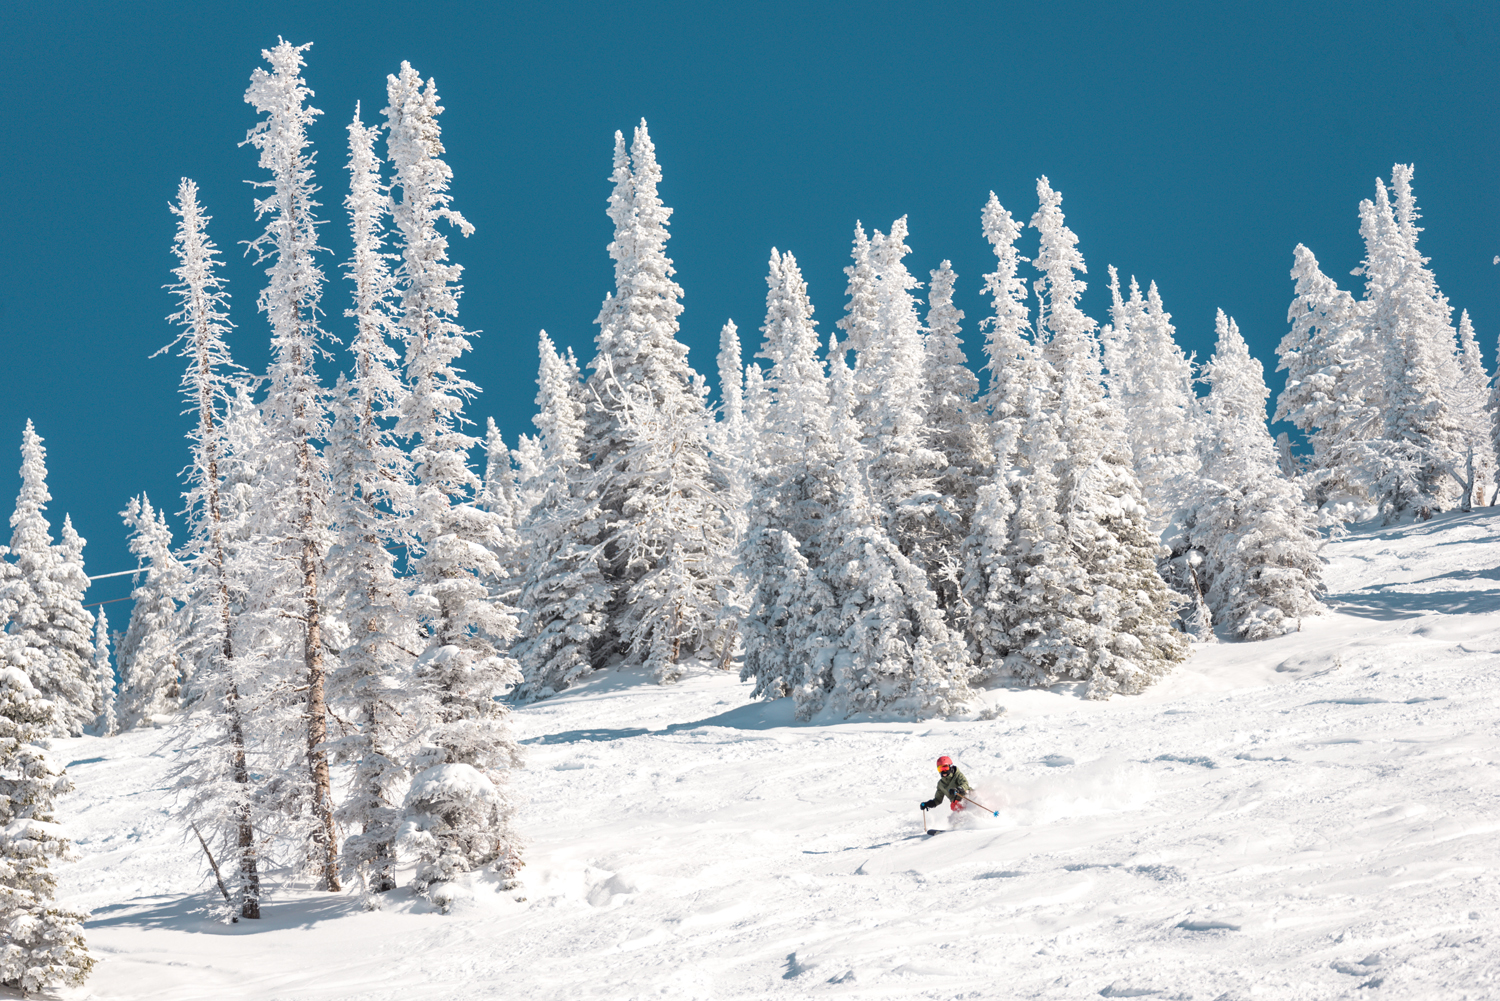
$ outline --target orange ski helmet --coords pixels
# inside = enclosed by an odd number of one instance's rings
[[[945,771],[953,767],[952,759],[948,756],[944,755],[937,759],[937,767],[940,772]]]

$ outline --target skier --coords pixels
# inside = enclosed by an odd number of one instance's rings
[[[937,767],[941,777],[936,789],[935,796],[930,800],[922,802],[920,806],[923,811],[936,808],[946,795],[950,801],[950,811],[958,811],[964,809],[963,797],[972,789],[969,782],[954,764],[949,756],[945,755],[937,759]]]

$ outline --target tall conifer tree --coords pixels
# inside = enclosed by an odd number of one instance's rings
[[[57,906],[53,863],[69,859],[73,851],[54,814],[54,798],[72,789],[65,772],[48,759],[44,746],[46,734],[57,728],[56,703],[43,698],[19,665],[27,661],[16,637],[0,637],[0,984],[21,989],[21,996],[52,986],[80,986],[95,962],[88,952],[83,929],[85,914]]]
[[[1068,676],[1088,681],[1091,698],[1140,692],[1187,655],[1186,640],[1169,626],[1176,601],[1155,567],[1162,550],[1149,528],[1122,415],[1105,395],[1095,324],[1077,305],[1086,284],[1076,276],[1086,271],[1074,234],[1065,226],[1060,197],[1044,177],[1038,180],[1039,207],[1030,224],[1041,233],[1041,248],[1035,263],[1042,276],[1035,284],[1040,303],[1038,331],[1051,386],[1045,406],[1060,447],[1056,464],[1059,525],[1080,571],[1065,584],[1078,597],[1086,628],[1070,639],[1081,648],[1060,658]]]
[[[121,728],[126,730],[181,708],[181,686],[185,679],[182,664],[183,619],[178,604],[188,577],[187,569],[173,553],[171,533],[163,514],[154,510],[145,494],[131,500],[121,515],[130,533],[128,545],[138,561],[138,572],[132,593],[133,605],[130,621],[116,651],[120,677],[118,712]]]
[[[1159,536],[1174,523],[1196,495],[1196,477],[1200,464],[1201,419],[1193,387],[1193,365],[1175,341],[1175,330],[1153,281],[1144,297],[1135,279],[1131,279],[1128,299],[1122,297],[1117,271],[1111,266],[1112,324],[1101,331],[1106,384],[1110,398],[1125,417],[1135,472],[1140,482],[1151,531]]]
[[[1196,548],[1205,553],[1201,570],[1215,624],[1239,639],[1259,640],[1297,630],[1303,618],[1319,613],[1317,594],[1322,590],[1319,539],[1298,483],[1283,476],[1278,469],[1274,445],[1265,424],[1266,389],[1260,363],[1252,358],[1235,322],[1219,310],[1216,323],[1217,347],[1205,371],[1211,390],[1207,403],[1211,432],[1204,462],[1203,496],[1190,520],[1189,533]]]
[[[19,643],[17,653],[31,682],[43,696],[57,705],[53,724],[70,735],[79,735],[97,719],[99,694],[93,671],[92,618],[81,603],[88,584],[81,558],[82,544],[66,518],[61,542],[53,544],[45,511],[50,500],[43,442],[28,419],[23,431],[21,476],[22,484],[10,522],[13,531],[10,547],[16,572],[8,583],[7,604],[12,608],[7,632]]]
[[[287,687],[306,691],[295,711],[288,702],[284,725],[291,729],[301,716],[305,748],[289,762],[288,809],[309,814],[302,823],[309,861],[319,871],[324,887],[333,892],[341,888],[327,741],[324,563],[330,543],[326,469],[318,444],[328,431],[327,404],[313,364],[324,351],[319,307],[324,277],[313,256],[319,249],[312,153],[306,131],[320,111],[305,104],[312,95],[301,76],[306,48],[282,41],[262,54],[272,68],[254,70],[245,98],[264,118],[247,136],[272,179],[259,183],[269,194],[257,202],[257,218],[270,217],[264,233],[249,245],[270,265],[258,305],[272,326],[271,359],[263,408],[271,451],[260,529],[272,558],[265,575],[258,575],[256,605],[300,626],[264,653],[267,664],[301,664],[300,684]]]
[[[709,445],[710,424],[701,381],[687,361],[688,348],[677,339],[682,292],[665,249],[671,212],[657,193],[662,174],[644,119],[636,129],[627,155],[623,134],[616,133],[612,192],[608,209],[616,230],[608,251],[615,262],[616,289],[603,303],[586,395],[591,408],[582,454],[590,458],[605,534],[590,540],[599,550],[603,573],[613,589],[607,642],[594,652],[597,663],[617,654],[630,663],[656,662],[662,643],[657,624],[695,624],[666,641],[678,658],[702,650],[717,650],[722,584],[728,577],[732,531],[721,496],[728,487],[721,461]],[[684,536],[661,514],[670,504],[663,490],[681,491],[705,517],[697,532]],[[640,446],[640,416],[650,410],[657,425],[673,428],[677,442],[669,470],[664,466],[668,453]],[[686,598],[652,580],[662,573],[695,593]],[[704,613],[685,620],[672,610],[684,602]],[[676,669],[656,672],[663,680],[676,675]],[[684,552],[680,563],[671,555],[679,545]]]
[[[394,171],[392,214],[400,235],[400,324],[406,345],[405,372],[409,390],[396,431],[411,440],[417,491],[411,532],[419,551],[411,566],[420,616],[429,639],[416,664],[425,742],[405,805],[420,860],[416,883],[422,888],[487,865],[511,879],[521,866],[519,842],[510,827],[509,771],[520,764],[519,749],[509,733],[509,710],[496,699],[521,678],[516,662],[504,653],[518,634],[515,610],[491,599],[486,582],[498,578],[499,519],[479,503],[482,484],[468,465],[467,454],[478,440],[463,431],[463,405],[476,389],[459,371],[455,362],[470,348],[469,335],[456,321],[462,268],[448,259],[448,242],[437,224],[453,225],[466,235],[473,229],[451,206],[451,170],[443,159],[436,84],[405,63],[387,79],[388,155]]]
[[[601,517],[588,466],[581,452],[586,429],[579,367],[571,349],[560,354],[544,330],[539,337],[538,412],[532,419],[537,428],[539,453],[521,490],[535,496],[522,527],[531,554],[521,586],[522,637],[513,649],[524,678],[516,693],[523,698],[540,698],[562,691],[593,670],[593,653],[607,632],[607,610],[613,591],[601,572],[594,548],[586,540],[598,536]]]
[[[771,363],[762,380],[757,365],[750,368],[748,411],[755,416],[749,524],[740,548],[740,567],[748,589],[748,612],[741,625],[745,651],[741,678],[755,680],[755,697],[775,698],[794,692],[806,682],[810,666],[806,659],[816,616],[833,600],[818,572],[814,547],[836,498],[831,486],[835,457],[828,381],[818,353],[819,346],[806,284],[794,257],[772,249],[763,344],[758,356]]]
[[[180,387],[197,420],[188,438],[193,443],[186,498],[191,533],[181,572],[186,573],[180,673],[192,685],[181,693],[204,707],[193,756],[185,766],[196,785],[184,812],[208,823],[233,887],[227,908],[234,918],[259,918],[260,868],[248,747],[249,715],[242,690],[245,677],[234,647],[236,608],[242,603],[243,587],[229,561],[236,517],[222,493],[229,471],[229,447],[224,410],[238,397],[243,417],[250,417],[249,387],[232,361],[224,336],[230,328],[222,277],[218,275],[217,249],[207,235],[208,218],[198,201],[196,183],[183,178],[173,211],[179,218],[173,251],[179,261],[173,290],[182,308],[169,319],[183,328],[176,339],[157,354],[181,344],[179,355],[188,360]],[[154,574],[162,574],[160,597],[154,604],[157,621],[148,629],[149,616],[141,621],[143,633],[169,628],[174,580],[179,572],[166,553],[157,567],[158,549],[171,544],[160,519],[148,522],[145,498],[123,514],[137,526],[138,547],[151,540],[147,558],[153,562],[145,587],[151,588]],[[126,724],[143,719],[158,697],[172,698],[169,685],[164,693],[159,681],[163,656],[148,653],[155,646],[143,636],[133,644],[127,632],[129,684],[137,688]],[[136,683],[136,661],[146,655],[153,681]]]
[[[419,638],[405,583],[397,579],[395,549],[407,541],[404,531],[413,503],[410,462],[391,432],[407,395],[392,338],[397,335],[391,300],[395,285],[388,263],[385,226],[389,202],[374,144],[380,129],[362,124],[357,110],[349,131],[351,186],[346,200],[354,252],[345,269],[353,285],[353,303],[344,314],[355,321],[352,374],[334,389],[327,454],[331,484],[330,513],[338,534],[327,561],[330,606],[337,609],[346,639],[327,681],[329,702],[344,705],[354,726],[330,743],[335,759],[352,763],[354,773],[336,815],[346,832],[341,866],[369,892],[380,893],[395,888],[396,841],[407,774],[397,750],[410,736],[411,666]]]

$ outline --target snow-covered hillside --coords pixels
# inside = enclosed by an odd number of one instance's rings
[[[990,692],[1009,712],[995,721],[797,725],[785,703],[747,704],[748,686],[722,673],[701,673],[667,689],[608,673],[514,715],[529,761],[515,782],[528,849],[523,889],[508,893],[485,881],[455,887],[447,915],[399,890],[375,913],[354,899],[283,886],[268,899],[263,921],[220,926],[200,915],[212,892],[200,851],[168,813],[171,729],[56,742],[78,790],[59,804],[83,857],[62,872],[64,902],[92,909],[89,942],[100,962],[81,997],[112,999],[759,998],[1488,998],[1500,996],[1500,517],[1484,511],[1397,530],[1361,532],[1328,547],[1331,613],[1273,642],[1210,645],[1145,695],[1092,704],[1067,691]],[[940,837],[922,835],[917,805],[935,786],[934,758],[951,753],[1000,817],[967,813]]]

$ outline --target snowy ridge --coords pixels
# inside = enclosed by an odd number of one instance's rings
[[[1301,632],[1258,643],[1206,645],[1145,694],[1090,703],[1068,689],[986,692],[1007,714],[991,721],[796,723],[788,700],[746,704],[750,685],[705,669],[664,690],[623,672],[600,673],[511,717],[528,759],[512,787],[528,860],[519,890],[501,891],[494,875],[456,879],[447,916],[400,888],[379,912],[362,911],[357,898],[271,882],[261,922],[219,925],[204,915],[216,888],[202,882],[199,849],[166,813],[175,729],[54,742],[78,790],[58,804],[82,858],[62,871],[62,903],[94,909],[87,933],[98,964],[88,985],[67,997],[111,999],[746,998],[1488,998],[1499,983],[1500,705],[1493,678],[1500,663],[1500,517],[1481,513],[1444,515],[1420,526],[1355,533],[1327,548],[1331,613],[1304,621]],[[961,815],[954,835],[920,836],[917,804],[934,786],[933,758],[954,755],[998,817]]]

